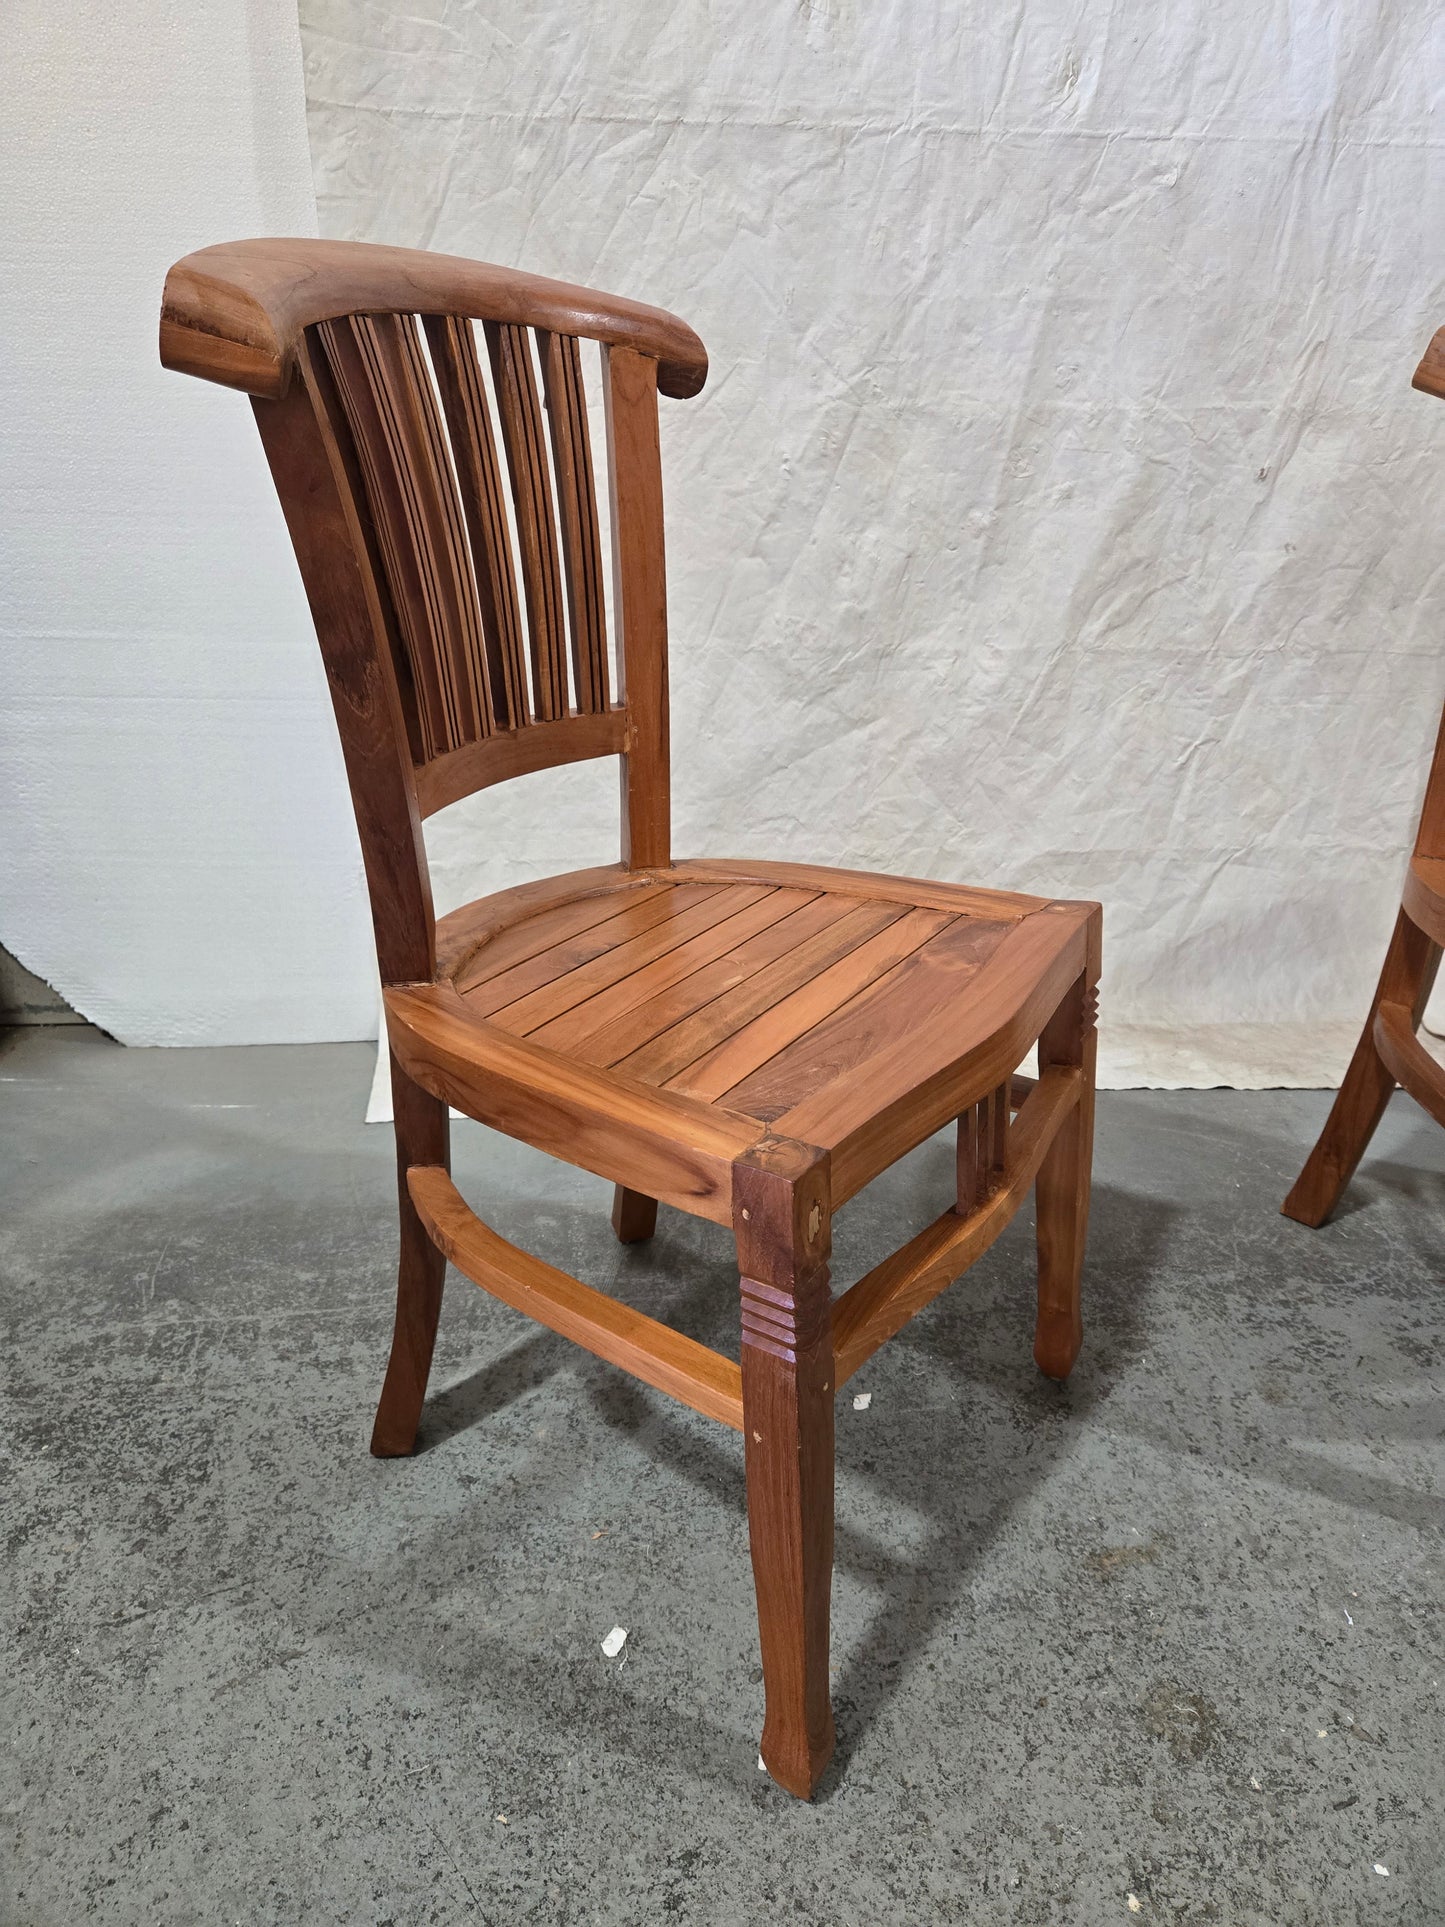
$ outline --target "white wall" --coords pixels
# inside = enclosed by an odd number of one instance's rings
[[[1445,171],[1430,108],[1445,46],[1435,0],[1351,7],[1334,0],[1010,0],[634,5],[517,0],[420,8],[395,0],[301,0],[310,124],[324,232],[461,251],[611,287],[677,309],[709,343],[714,374],[699,402],[666,405],[678,850],[786,854],[1102,898],[1107,907],[1102,1037],[1116,1078],[1322,1082],[1342,1068],[1388,934],[1445,677],[1445,578],[1434,506],[1445,467],[1445,407],[1409,392],[1413,364],[1445,312],[1441,242]],[[610,848],[612,789],[591,769],[476,798],[433,831],[445,900]]]
[[[164,271],[177,256],[204,243],[255,233],[316,231],[294,0],[145,0],[78,7],[26,0],[5,9],[6,110],[0,120],[5,273],[0,279],[0,650],[0,942],[96,1021],[130,1043],[244,1042],[374,1035],[375,1001],[360,865],[325,687],[293,561],[245,399],[160,370],[155,339]]]

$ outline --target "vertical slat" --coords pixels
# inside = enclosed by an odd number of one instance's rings
[[[537,331],[548,415],[562,536],[562,552],[567,593],[574,690],[578,709],[591,714],[608,707],[606,616],[601,561],[601,544],[579,342],[576,337]]]
[[[477,595],[441,426],[412,317],[359,315],[321,324],[319,330],[357,448],[392,599],[418,693],[425,755],[429,758],[486,734],[491,727]]]
[[[961,1115],[958,1121],[957,1163],[957,1211],[965,1216],[984,1202],[1005,1178],[1009,1111],[1009,1085],[1004,1083]]]
[[[628,709],[628,750],[622,761],[623,858],[633,869],[666,866],[670,860],[669,740],[666,605],[662,494],[657,408],[657,362],[633,350],[613,346],[603,350],[614,571],[614,615],[618,636],[619,692]]]
[[[537,385],[526,327],[489,321],[485,325],[511,480],[527,610],[533,681],[533,713],[539,721],[566,717],[568,701],[563,605],[552,494]]]
[[[454,458],[460,495],[470,535],[485,647],[491,711],[498,728],[519,729],[529,721],[527,681],[522,630],[503,493],[504,487],[472,325],[460,317],[427,316],[424,323]]]

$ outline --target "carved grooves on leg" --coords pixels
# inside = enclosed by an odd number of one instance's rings
[[[740,1278],[742,1343],[753,1346],[786,1361],[793,1361],[819,1341],[828,1325],[830,1308],[826,1266],[819,1272],[799,1279],[791,1288],[775,1286],[744,1276]]]

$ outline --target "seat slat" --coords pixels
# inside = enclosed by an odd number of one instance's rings
[[[459,317],[430,315],[424,324],[454,459],[460,497],[468,529],[482,625],[491,712],[496,729],[519,729],[529,722],[528,693],[521,620],[503,492],[504,487],[472,325]]]
[[[857,907],[846,899],[836,899],[820,896],[717,959],[579,1040],[572,1048],[581,1059],[603,1066],[617,1063],[684,1019],[780,959],[789,955]]]
[[[560,518],[576,707],[585,714],[606,710],[609,701],[606,612],[597,503],[579,342],[575,337],[538,331],[537,339],[543,374]]]
[[[941,912],[921,913],[935,916],[935,928],[907,955],[841,1000],[812,1027],[752,1073],[727,1088],[727,1102],[751,1115],[773,1119],[819,1091],[898,1036],[900,1028],[931,1012],[922,984],[935,981],[940,999],[955,999],[962,984],[985,964],[1013,925],[962,919],[944,924]]]
[[[888,874],[846,870],[804,863],[729,859],[680,859],[675,867],[678,877],[735,877],[743,874],[798,888],[811,888],[878,901],[885,900],[1010,923],[1048,905],[1051,899]]]
[[[1091,906],[1056,903],[1012,926],[985,969],[974,975],[969,957],[951,958],[945,946],[934,945],[903,985],[895,985],[891,1027],[885,1032],[878,1013],[877,1048],[836,1082],[824,1084],[773,1122],[777,1133],[831,1150],[834,1206],[848,1199],[870,1177],[957,1116],[964,1107],[1012,1072],[1087,962]]]
[[[567,939],[608,921],[623,911],[660,898],[669,887],[659,883],[641,883],[627,890],[612,889],[542,908],[503,928],[472,951],[451,980],[464,995],[508,969]]]
[[[564,614],[552,490],[541,411],[528,331],[513,324],[488,321],[485,326],[511,480],[525,594],[532,675],[532,713],[538,720],[556,720],[569,712]]]
[[[517,1034],[525,1035],[593,995],[613,985],[742,910],[774,894],[766,884],[734,885],[700,901],[682,902],[685,885],[673,893],[675,914],[661,919],[649,932],[630,938],[511,1003],[494,1009],[494,1021]]]
[[[577,1051],[595,1031],[645,1005],[644,1022],[649,1021],[662,992],[694,977],[708,962],[725,955],[730,958],[756,934],[767,932],[811,900],[802,892],[770,890],[767,894],[621,980],[594,993],[565,1012],[529,1031],[534,1040],[556,1050]],[[584,1049],[580,1052],[590,1063],[603,1061]]]
[[[600,1176],[723,1225],[731,1225],[733,1168],[758,1139],[758,1125],[613,1072],[599,1072],[476,1019],[450,986],[415,984],[385,988],[384,997],[392,1048],[410,1079],[483,1123]]]
[[[716,1101],[786,1047],[810,1031],[864,987],[891,970],[950,923],[947,913],[926,909],[913,909],[767,1010],[668,1081],[668,1087],[705,1101]],[[738,1108],[730,1098],[728,1108]]]
[[[487,1017],[657,926],[668,924],[691,908],[719,896],[723,887],[698,884],[631,896],[609,916],[581,930],[576,936],[551,944],[466,990],[467,1007],[477,1016]]]
[[[821,970],[906,914],[901,905],[858,903],[844,916],[774,963],[716,998],[620,1060],[615,1067],[648,1082],[662,1083],[707,1053],[764,1010],[816,976]]]

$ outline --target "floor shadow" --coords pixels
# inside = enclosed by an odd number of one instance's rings
[[[534,1336],[460,1380],[429,1396],[424,1405],[414,1456],[424,1455],[490,1418],[547,1381],[559,1368],[558,1342],[550,1336]]]

